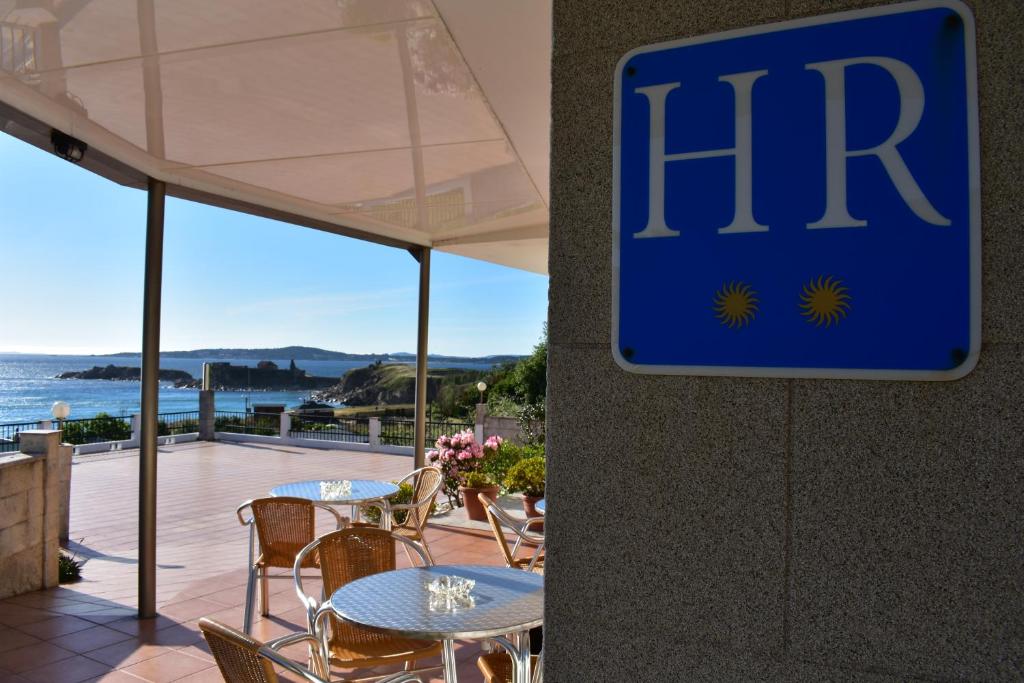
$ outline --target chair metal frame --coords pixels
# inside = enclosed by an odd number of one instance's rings
[[[338,533],[350,530],[342,528],[319,537],[302,549],[296,557],[294,568],[294,581],[296,593],[306,610],[308,635],[315,639],[319,646],[318,656],[314,660],[314,670],[323,676],[330,671],[330,653],[329,634],[326,625],[329,621],[328,616],[333,615],[339,618],[331,606],[330,597],[326,595],[322,585],[320,601],[308,594],[302,586],[302,577],[299,570],[306,556],[318,548],[323,541]],[[386,531],[392,540],[402,543],[408,554],[410,546],[425,566],[433,566],[434,562],[418,544],[392,531],[370,527],[364,529],[374,532]],[[437,667],[428,668],[404,672],[409,673],[430,670]],[[388,679],[381,679],[378,683],[393,683]]]
[[[531,526],[544,522],[545,517],[533,517],[520,520],[511,516],[486,494],[478,493],[478,498],[484,507],[489,522],[506,562],[507,566],[511,568],[520,568],[533,572],[538,566],[542,567],[544,552],[545,536],[529,531]],[[529,563],[523,566],[524,558],[516,558],[517,553],[524,541],[537,546]],[[509,528],[517,537],[511,550],[505,537],[503,527]]]
[[[264,659],[301,678],[309,683],[330,683],[329,679],[325,679],[276,650],[306,640],[315,641],[314,636],[308,633],[295,633],[268,641],[261,644],[250,636],[219,622],[204,617],[200,619],[199,624],[205,639],[207,630],[217,632],[219,636],[235,639],[240,641],[251,640],[253,645],[258,645],[256,652],[257,657]],[[380,680],[379,683],[423,683],[419,677],[409,672],[402,672]],[[277,680],[276,671],[266,677],[272,681]],[[252,647],[249,643],[239,643],[239,647]]]
[[[262,616],[269,616],[269,578],[284,579],[292,578],[290,574],[272,575],[265,568],[261,568],[257,561],[256,547],[258,540],[255,518],[251,513],[247,520],[242,513],[247,508],[252,512],[253,501],[277,500],[273,497],[258,499],[251,499],[243,502],[235,511],[241,525],[249,527],[248,574],[244,609],[243,632],[250,635],[252,629],[254,605],[254,598]],[[316,501],[308,501],[313,508],[324,509],[334,515],[338,530],[348,525],[348,519],[344,517],[332,506]],[[258,595],[256,588],[257,580],[259,584]]]
[[[502,683],[507,679],[503,676],[499,679],[496,674],[504,674],[504,671],[499,672],[494,670],[491,662],[495,662],[496,657],[504,655],[510,658],[509,667],[516,658],[509,651],[497,651],[477,657],[477,664],[478,668],[485,678],[485,683]],[[537,655],[530,655],[524,659],[530,662],[532,673],[531,683],[543,683],[543,650]],[[488,668],[492,669],[489,676]],[[509,670],[508,674],[513,673]]]
[[[381,511],[380,529],[393,530],[397,528],[414,529],[419,537],[418,541],[432,565],[434,563],[424,531],[434,502],[444,483],[443,473],[439,468],[432,466],[426,466],[415,470],[407,475],[398,482],[398,486],[410,482],[414,488],[414,500],[405,504],[394,504],[386,499],[372,502],[362,507],[378,507]],[[416,486],[420,477],[427,469],[435,472],[438,478],[437,483],[422,498],[416,499]],[[409,512],[401,524],[394,523],[394,513],[400,511]],[[409,552],[408,546],[403,546],[411,562],[416,562]],[[421,506],[425,506],[426,512],[421,516],[417,511]],[[409,521],[416,517],[412,527]]]

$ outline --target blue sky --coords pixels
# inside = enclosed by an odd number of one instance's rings
[[[168,199],[166,212],[161,346],[164,351],[216,347],[272,347],[295,344],[359,353],[415,351],[418,265],[408,252],[180,200]],[[0,133],[0,290],[4,303],[0,326],[0,352],[61,353],[100,353],[140,350],[146,195],[142,191],[125,188]],[[473,356],[528,352],[540,337],[547,306],[547,277],[437,252],[432,258],[430,353]]]

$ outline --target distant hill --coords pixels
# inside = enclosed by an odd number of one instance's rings
[[[302,346],[287,346],[289,347],[248,349],[232,348],[201,349],[186,351],[161,351],[161,358],[192,358],[208,360],[225,360],[246,359],[255,360],[278,359],[310,360],[345,360],[373,362],[379,360],[383,362],[415,362],[415,354],[404,352],[376,354],[355,354]],[[476,363],[497,364],[519,361],[524,356],[512,355],[495,355],[480,357],[464,357],[430,354],[427,360],[454,363]],[[139,352],[120,352],[120,353],[100,355],[95,357],[115,357],[138,356]]]

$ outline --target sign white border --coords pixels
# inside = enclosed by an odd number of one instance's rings
[[[626,371],[641,374],[751,377],[946,381],[959,379],[970,373],[978,362],[981,342],[981,214],[979,128],[975,25],[971,10],[959,0],[918,0],[899,4],[815,16],[642,46],[625,53],[616,66],[614,89],[612,259],[612,354],[617,364]],[[631,363],[622,356],[619,343],[620,269],[620,149],[622,71],[628,61],[635,55],[679,47],[871,17],[899,14],[943,7],[956,12],[963,22],[964,32],[968,150],[969,214],[969,269],[970,341],[967,356],[963,363],[949,370],[921,370],[679,365],[648,365]]]

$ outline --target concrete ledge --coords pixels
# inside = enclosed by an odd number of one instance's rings
[[[33,456],[23,454],[19,452],[0,456],[0,469],[23,463],[23,462],[33,460]]]

